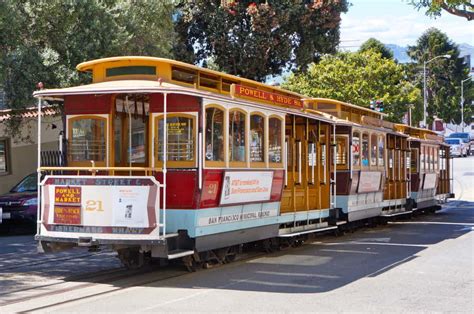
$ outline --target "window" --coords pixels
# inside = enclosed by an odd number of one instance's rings
[[[122,66],[124,67],[120,67],[110,68],[106,69],[106,76],[109,77],[113,76],[134,75],[156,75],[156,67],[152,66]]]
[[[172,69],[172,80],[173,80],[189,84],[193,84],[196,83],[197,79],[197,71],[173,66]]]
[[[362,165],[365,166],[369,166],[369,135],[366,133],[364,133],[362,137]]]
[[[114,160],[116,165],[120,164],[122,160],[122,144],[124,139],[123,138],[123,120],[122,115],[116,114],[114,120],[114,147],[115,155]]]
[[[7,139],[0,139],[0,175],[9,173],[10,171],[8,163],[9,161],[9,144]]]
[[[341,136],[337,136],[336,139],[336,165],[341,166],[345,166],[347,163],[347,137]]]
[[[222,91],[229,92],[230,92],[231,86],[233,84],[237,84],[235,85],[239,84],[238,82],[225,79],[222,79]]]
[[[246,162],[246,149],[245,151],[246,143],[246,115],[240,111],[234,110],[229,113],[229,162]]]
[[[378,149],[377,144],[378,143],[376,134],[372,134],[371,137],[371,152],[370,165],[372,166],[376,166],[377,164],[377,153]]]
[[[277,118],[269,118],[269,125],[269,163],[281,163],[282,161],[282,121]]]
[[[264,121],[265,121],[264,117],[256,114],[251,115],[250,122],[250,162],[264,162]]]
[[[206,161],[224,161],[224,111],[214,107],[206,108],[206,119],[205,138],[205,155]]]
[[[379,166],[383,166],[384,164],[384,156],[385,140],[383,135],[379,136],[378,149],[378,164]]]
[[[412,149],[411,152],[411,169],[411,173],[417,173],[418,171],[418,149]]]
[[[131,120],[131,141],[130,150],[127,156],[127,162],[134,163],[145,163],[147,150],[146,147],[146,138],[147,140],[146,131],[146,124],[142,118],[132,117]],[[128,147],[129,141],[128,136],[126,142]]]
[[[432,152],[432,148],[430,147],[426,147],[425,150],[426,169],[427,170],[432,170],[432,155],[431,157]]]
[[[170,166],[185,167],[195,167],[195,142],[194,138],[195,122],[195,118],[194,116],[171,114],[167,116],[167,129],[168,139],[166,156]],[[164,126],[163,115],[158,118],[157,150],[156,155],[159,162],[163,162],[163,138]]]
[[[423,146],[421,146],[420,153],[420,167],[421,169],[419,170],[424,171],[425,169],[425,147]]]
[[[353,132],[352,145],[352,155],[353,159],[352,164],[355,166],[360,166],[360,133],[358,132]]]
[[[68,153],[70,162],[85,162],[90,163],[90,161],[105,162],[106,154],[106,119],[97,117],[91,118],[80,117],[78,118],[71,118],[69,121],[69,146]]]
[[[214,76],[201,73],[200,72],[199,79],[199,83],[201,87],[203,87],[213,89],[219,89],[219,77]]]

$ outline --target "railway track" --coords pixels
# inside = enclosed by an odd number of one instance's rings
[[[158,268],[151,266],[144,269],[136,270],[126,270],[122,268],[75,276],[75,278],[70,278],[66,281],[58,283],[20,289],[6,293],[0,294],[0,312],[12,312],[35,311],[44,310],[69,303],[105,295],[111,293],[134,287],[141,286],[158,282],[181,276],[192,275],[182,264],[175,264],[162,268]],[[265,253],[258,251],[242,253],[235,261],[231,263],[233,265],[247,261],[264,255]]]

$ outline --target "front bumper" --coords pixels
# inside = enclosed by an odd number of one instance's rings
[[[21,222],[32,223],[36,223],[36,206],[34,209],[27,207],[21,206],[17,207],[5,206],[1,206],[0,213],[1,218],[0,220],[0,224],[20,223]]]

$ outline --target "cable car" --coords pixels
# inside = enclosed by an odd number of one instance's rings
[[[64,102],[65,126],[65,145],[60,150],[66,152],[66,164],[60,168],[39,164],[38,171],[47,175],[40,185],[40,201],[37,238],[46,252],[74,246],[96,247],[107,245],[118,252],[123,263],[129,267],[141,266],[146,258],[153,257],[171,259],[182,258],[188,266],[213,258],[221,262],[235,255],[240,244],[274,238],[289,241],[295,236],[334,228],[334,193],[331,187],[330,143],[334,124],[332,119],[316,111],[306,112],[301,95],[263,84],[172,60],[148,57],[114,57],[85,62],[77,66],[77,71],[91,73],[92,84],[67,88],[42,90],[33,93],[39,102],[39,111],[43,101],[60,99]]]

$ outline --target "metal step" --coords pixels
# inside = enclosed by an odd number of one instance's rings
[[[175,250],[169,252],[167,257],[171,260],[171,259],[175,259],[194,254],[194,250]]]
[[[404,215],[410,214],[414,211],[402,211],[404,212],[400,212],[391,214],[381,214],[380,217],[392,217]]]
[[[292,233],[284,234],[279,234],[279,237],[285,238],[286,237],[291,237],[299,235],[313,233],[326,231],[333,230],[339,228],[336,226],[329,226],[331,227],[327,227],[314,229],[302,231]]]

